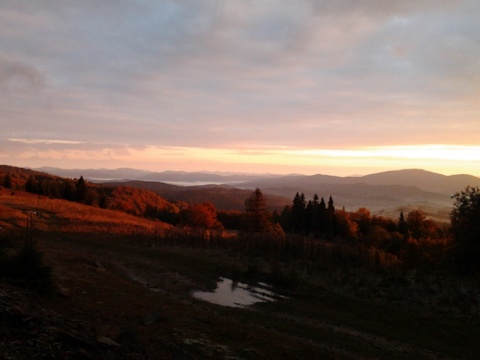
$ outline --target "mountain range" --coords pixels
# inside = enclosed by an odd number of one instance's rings
[[[49,167],[41,167],[34,170],[48,173],[54,175],[70,178],[77,178],[81,176],[88,180],[93,182],[114,181],[126,181],[133,180],[162,182],[180,185],[222,184],[229,184],[245,182],[265,178],[275,178],[282,175],[266,174],[253,174],[222,172],[194,172],[174,171],[154,172],[129,168],[109,169],[65,169]]]
[[[366,207],[373,213],[388,216],[398,216],[400,210],[407,211],[414,208],[421,208],[434,218],[446,220],[453,204],[452,195],[468,186],[480,186],[480,178],[470,175],[455,175],[449,176],[418,169],[412,169],[382,172],[359,177],[342,177],[326,175],[304,175],[252,174],[212,172],[153,172],[131,169],[101,170],[87,169],[68,170],[53,168],[40,168],[35,170],[65,177],[77,178],[81,176],[88,180],[98,182],[113,182],[118,185],[127,185],[151,190],[170,200],[179,201],[212,202],[221,210],[242,210],[244,205],[243,201],[251,190],[259,187],[266,196],[271,208],[281,210],[285,205],[289,205],[297,192],[305,194],[307,201],[315,194],[328,200],[328,196],[332,196],[337,207],[343,207],[350,212],[362,207]]]

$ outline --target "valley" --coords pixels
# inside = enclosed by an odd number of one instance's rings
[[[48,359],[58,357],[65,359],[314,359],[475,359],[480,349],[478,326],[479,317],[478,278],[460,278],[448,273],[444,263],[417,262],[422,252],[409,254],[411,265],[403,264],[390,254],[337,239],[327,241],[290,235],[284,237],[260,235],[233,236],[221,231],[183,228],[134,213],[153,200],[165,208],[173,205],[148,193],[122,185],[108,192],[117,205],[130,197],[136,205],[127,211],[111,209],[4,188],[0,190],[0,237],[5,256],[18,252],[29,238],[42,255],[43,263],[51,269],[53,289],[44,296],[6,276],[0,284],[0,312],[2,317],[0,351],[1,357],[20,359]],[[226,278],[246,289],[261,285],[276,293],[275,300],[237,307],[223,306],[193,297],[194,293],[210,293]],[[432,256],[444,240],[440,239],[430,248],[417,247]],[[13,184],[30,175],[13,175]],[[239,196],[250,193],[238,188]]]
[[[467,186],[480,186],[480,178],[468,175],[447,176],[417,169],[393,171],[355,177],[344,177],[320,175],[236,174],[224,173],[176,172],[150,173],[131,169],[105,170],[66,170],[50,168],[43,169],[55,175],[68,175],[75,178],[85,173],[98,183],[103,176],[111,179],[104,184],[131,186],[152,191],[167,199],[174,201],[193,200],[197,202],[211,201],[219,210],[243,210],[243,202],[249,191],[259,187],[269,199],[268,203],[271,210],[281,211],[286,205],[290,205],[296,192],[302,192],[309,198],[316,194],[323,198],[333,197],[338,206],[354,212],[359,208],[366,207],[374,214],[396,218],[402,210],[406,212],[420,207],[433,219],[446,222],[453,203],[451,199],[454,193]]]

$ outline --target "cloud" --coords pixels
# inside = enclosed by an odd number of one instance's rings
[[[126,144],[118,145],[120,144],[96,143],[54,139],[56,140],[40,139],[0,139],[0,159],[11,161],[15,160],[29,163],[29,166],[36,165],[50,159],[62,162],[70,167],[77,162],[83,162],[87,163],[93,160],[108,163],[110,161],[117,161],[121,159],[131,160],[135,157],[132,154],[144,152],[148,148],[140,146],[134,146]]]
[[[2,128],[9,138],[61,139],[88,144],[113,144],[134,146],[212,148],[283,146],[315,148],[342,148],[371,145],[429,143],[476,143],[480,132],[478,100],[480,82],[479,11],[477,1],[410,1],[314,1],[237,1],[183,0],[179,1],[83,1],[4,1],[0,8],[0,90],[9,91],[9,98],[0,101]]]
[[[29,65],[22,62],[8,59],[0,56],[0,87],[7,91],[15,89],[16,90],[26,90],[34,88],[39,88],[43,86],[45,82],[45,78],[35,66]]]

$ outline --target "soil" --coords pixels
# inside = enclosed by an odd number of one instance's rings
[[[296,288],[282,291],[289,298],[238,309],[219,306],[194,299],[189,295],[196,289],[212,289],[220,276],[228,276],[234,268],[244,266],[248,260],[224,251],[166,246],[154,248],[127,245],[116,236],[109,237],[81,234],[38,233],[37,245],[44,254],[45,261],[52,266],[56,287],[54,294],[43,298],[28,290],[3,284],[0,288],[0,311],[1,323],[0,357],[6,359],[280,359],[424,359],[475,358],[480,349],[477,323],[399,305],[351,298],[321,286],[303,283]]]

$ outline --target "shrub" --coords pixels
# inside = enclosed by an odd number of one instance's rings
[[[50,294],[54,289],[54,285],[51,267],[45,264],[43,258],[43,253],[39,251],[31,239],[27,239],[24,246],[15,255],[5,256],[3,252],[0,257],[0,278],[12,284],[28,288],[42,295]]]

